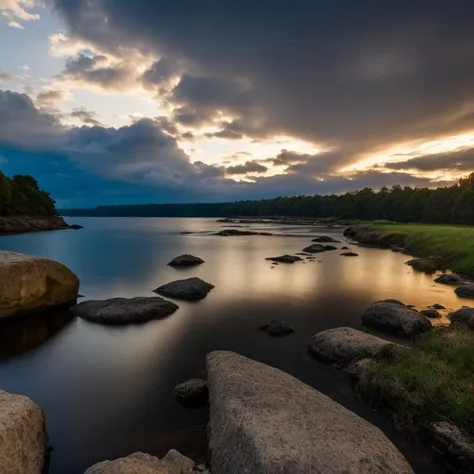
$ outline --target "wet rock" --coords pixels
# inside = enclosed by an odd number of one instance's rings
[[[434,446],[441,451],[448,461],[464,473],[470,473],[474,472],[474,441],[471,437],[456,426],[446,421],[433,423],[430,428],[430,433]]]
[[[310,354],[319,359],[330,362],[334,362],[345,365],[357,359],[377,356],[384,347],[391,344],[390,342],[373,335],[348,327],[340,327],[332,329],[325,330],[314,335],[308,346],[308,350]]]
[[[194,378],[177,385],[174,389],[174,393],[176,398],[182,405],[193,408],[206,405],[208,400],[208,389],[206,379]]]
[[[344,252],[339,255],[341,256],[352,257],[356,257],[360,255],[356,253],[351,251],[347,251],[349,252]]]
[[[474,284],[471,284],[467,285],[463,285],[456,288],[455,291],[456,295],[463,298],[474,298]]]
[[[218,232],[213,235],[222,236],[249,236],[253,235],[270,236],[274,234],[267,232],[244,231],[238,229],[233,228],[235,229],[225,229]]]
[[[374,327],[401,335],[410,337],[414,337],[431,329],[432,327],[431,321],[419,313],[397,303],[377,302],[368,307],[362,315],[362,324]]]
[[[443,284],[456,285],[460,284],[464,281],[463,280],[459,275],[452,273],[450,274],[443,274],[438,277],[434,280],[435,282]]]
[[[200,265],[201,264],[205,261],[198,257],[192,256],[194,255],[185,254],[174,258],[173,260],[168,263],[169,266],[178,267],[183,267]]]
[[[42,474],[45,462],[45,458],[48,448],[48,443],[45,425],[45,415],[39,406],[27,397],[0,391],[0,474]]]
[[[339,473],[408,474],[413,472],[403,456],[378,428],[304,383],[281,371],[231,352],[219,351],[207,355],[207,368],[210,399],[209,447],[213,472],[231,474],[249,473],[298,474],[317,473],[334,474]]]
[[[440,304],[435,304],[430,307],[437,310],[442,310],[446,309],[445,306],[444,306]]]
[[[79,281],[76,275],[65,266],[53,260],[6,251],[0,251],[0,318],[13,315],[32,312],[73,301],[78,297]]]
[[[325,252],[326,251],[330,251],[337,250],[337,247],[330,245],[324,245]]]
[[[289,324],[284,321],[277,320],[273,320],[268,324],[266,324],[260,327],[259,329],[267,332],[270,336],[279,337],[285,336],[295,332],[293,328]]]
[[[175,450],[170,450],[165,457],[161,460],[149,454],[138,452],[132,454],[128,456],[111,461],[106,461],[98,463],[88,469],[84,474],[188,474],[192,473],[195,466],[193,461]]]
[[[436,272],[440,267],[440,263],[438,260],[431,258],[418,258],[410,260],[405,263],[418,271],[431,274]]]
[[[286,263],[291,264],[301,260],[303,259],[298,256],[288,255],[281,255],[283,256],[273,257],[269,257],[265,259],[273,262]]]
[[[325,249],[323,245],[319,244],[313,244],[303,249],[303,252],[314,254],[315,253],[320,253],[325,251]]]
[[[74,224],[69,226],[69,229],[75,230],[79,230],[85,228],[81,225]]]
[[[176,304],[159,297],[136,297],[134,298],[113,298],[105,300],[91,300],[80,303],[70,309],[71,314],[82,318],[89,321],[109,325],[121,325],[139,323],[143,323],[151,320],[164,318],[174,313],[179,308]]]
[[[339,241],[330,236],[319,236],[313,239],[312,238],[312,242],[323,243],[339,243]]]
[[[452,323],[459,324],[463,325],[471,329],[474,329],[474,308],[464,307],[454,312],[450,315],[450,319]]]
[[[433,309],[428,309],[422,310],[421,309],[420,314],[431,319],[441,318],[441,315],[436,309],[432,308]]]
[[[196,277],[186,279],[177,280],[161,286],[153,291],[157,293],[172,298],[194,301],[203,299],[215,286]]]

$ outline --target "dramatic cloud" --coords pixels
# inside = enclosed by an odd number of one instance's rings
[[[225,170],[228,175],[239,175],[251,173],[259,173],[259,174],[267,172],[268,168],[254,161],[249,161],[244,164],[232,166],[227,168]]]
[[[0,17],[3,17],[9,26],[15,28],[23,29],[25,27],[19,22],[25,22],[40,19],[40,15],[31,13],[30,10],[38,5],[35,0],[1,0],[0,5]]]
[[[86,125],[97,126],[104,126],[97,118],[97,114],[93,111],[89,111],[83,108],[76,108],[69,114],[70,117],[79,119],[82,123]]]
[[[41,106],[49,107],[57,101],[63,100],[67,97],[67,93],[65,91],[61,90],[49,89],[51,90],[46,90],[39,93],[36,98],[36,103]]]

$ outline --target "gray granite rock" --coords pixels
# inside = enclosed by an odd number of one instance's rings
[[[201,279],[196,277],[185,279],[177,280],[161,286],[153,291],[164,296],[179,299],[195,301],[203,299],[215,286]]]
[[[194,378],[177,385],[174,389],[174,393],[177,400],[183,405],[188,407],[195,408],[206,405],[208,400],[208,388],[206,379]]]
[[[340,327],[322,331],[314,335],[308,346],[308,351],[316,358],[345,365],[357,359],[377,356],[384,347],[391,344],[390,342],[371,334],[366,333],[349,327]]]
[[[78,297],[79,281],[76,275],[65,266],[58,262],[41,257],[32,256],[6,251],[0,251],[0,318],[13,315],[27,313],[73,301]]]
[[[201,264],[205,261],[198,257],[192,255],[186,254],[180,256],[176,257],[168,263],[169,266],[178,267],[186,267],[199,265]]]
[[[80,303],[70,309],[71,313],[86,320],[107,325],[121,325],[126,324],[141,323],[155,319],[160,319],[170,315],[178,309],[177,305],[160,297],[137,297],[133,298],[113,298],[105,300],[91,300]]]
[[[45,415],[38,405],[25,396],[13,394],[0,390],[0,474],[42,474],[48,447],[48,441],[46,431]]]
[[[401,335],[410,337],[414,337],[431,329],[432,325],[431,321],[419,313],[397,303],[377,302],[368,307],[362,315],[362,324],[374,327]]]
[[[220,474],[264,473],[279,474],[337,473],[356,474],[366,473],[377,474],[406,474],[414,473],[403,456],[379,429],[309,386],[281,371],[231,352],[219,351],[207,355],[207,367],[210,402],[209,447],[211,454],[212,472]]]

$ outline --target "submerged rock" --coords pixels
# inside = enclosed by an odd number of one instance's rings
[[[467,285],[463,285],[456,288],[455,291],[456,295],[463,298],[474,298],[474,284],[471,284]]]
[[[91,300],[80,303],[69,310],[74,315],[89,321],[109,325],[121,325],[126,324],[141,323],[156,319],[160,319],[170,315],[175,312],[178,308],[176,304],[159,297],[137,297],[133,298],[113,298],[105,300]]]
[[[347,251],[349,252],[344,252],[339,255],[341,256],[352,257],[356,257],[360,255],[356,253],[351,251]]]
[[[0,474],[42,474],[45,462],[45,458],[48,448],[48,442],[45,425],[45,416],[40,407],[26,396],[11,394],[0,390]]]
[[[206,405],[208,400],[208,389],[206,379],[194,378],[177,385],[174,389],[174,393],[176,398],[182,405],[194,408]]]
[[[325,251],[325,249],[323,245],[319,244],[313,244],[303,249],[303,252],[314,254],[312,253],[320,253]]]
[[[0,251],[0,318],[23,313],[27,313],[70,302],[77,298],[79,286],[79,281],[76,275],[70,271],[67,267],[56,261],[44,258],[6,251]]]
[[[276,320],[272,320],[269,324],[265,324],[258,329],[265,331],[270,335],[276,337],[286,336],[287,335],[295,332],[293,328],[289,324],[284,321]]]
[[[178,267],[182,267],[199,265],[203,263],[205,261],[198,257],[192,256],[194,255],[185,254],[174,258],[173,260],[168,263],[169,266]]]
[[[431,319],[441,318],[441,314],[435,309],[434,308],[430,308],[430,309],[421,310],[420,313],[420,314]]]
[[[95,464],[86,471],[85,474],[190,474],[194,470],[195,462],[175,450],[170,450],[162,460],[149,454],[138,452],[132,454],[128,456],[111,461],[105,461]]]
[[[432,305],[432,308],[438,310],[442,310],[446,309],[445,306],[436,303]]]
[[[459,324],[463,325],[471,329],[474,329],[474,308],[464,307],[454,312],[450,315],[450,319],[452,323]]]
[[[459,275],[452,273],[450,274],[443,274],[436,278],[434,281],[438,283],[444,284],[455,285],[460,284],[464,281],[463,280]]]
[[[304,383],[281,371],[231,352],[219,351],[207,355],[207,368],[210,399],[209,447],[213,472],[231,474],[251,473],[296,474],[320,473],[331,474],[341,473],[408,474],[413,472],[404,457],[378,428]]]
[[[462,472],[468,472],[472,473],[474,468],[474,439],[456,426],[446,421],[433,423],[430,428],[430,433],[434,446],[441,451],[448,461]]]
[[[154,290],[153,291],[161,295],[177,299],[190,300],[202,300],[215,286],[197,277],[193,277],[187,279],[177,280],[161,286]]]
[[[85,228],[81,225],[74,224],[69,226],[69,229],[75,230],[79,230]]]
[[[368,307],[362,315],[362,324],[379,328],[379,329],[397,333],[404,336],[413,337],[432,329],[431,321],[419,313],[397,303],[377,302]]]
[[[364,357],[374,357],[378,355],[385,346],[392,344],[390,342],[373,335],[348,327],[340,327],[332,329],[325,330],[314,335],[308,346],[308,350],[310,354],[319,359],[330,362],[335,362],[346,365],[355,360]]]
[[[313,239],[312,238],[312,242],[325,243],[339,243],[339,241],[330,236],[319,236]]]
[[[265,259],[273,262],[286,263],[291,264],[301,260],[303,259],[298,256],[288,255],[281,255],[283,256],[273,257],[269,257]]]

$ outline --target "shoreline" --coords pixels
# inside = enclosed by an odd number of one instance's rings
[[[76,228],[67,224],[61,216],[43,216],[39,217],[27,216],[13,216],[11,217],[0,217],[0,235],[13,235],[25,233],[44,231],[61,230]]]

